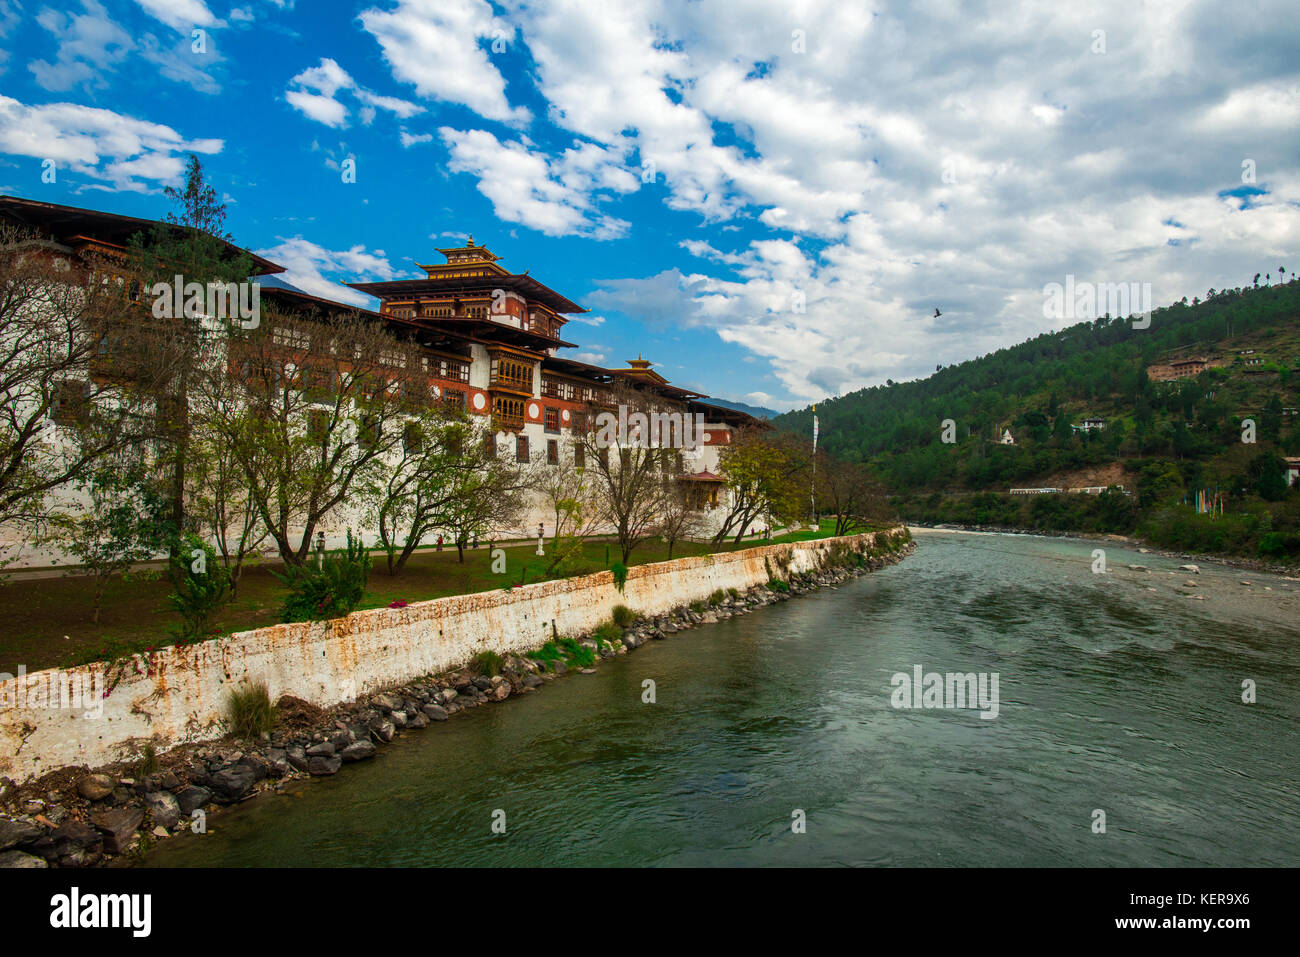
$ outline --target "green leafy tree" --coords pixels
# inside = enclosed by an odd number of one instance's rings
[[[208,621],[215,612],[230,599],[232,591],[231,576],[225,564],[219,560],[215,548],[192,533],[183,537],[172,549],[167,571],[174,590],[168,597],[168,602],[182,620],[182,625],[176,631],[177,636],[183,643],[204,638]]]

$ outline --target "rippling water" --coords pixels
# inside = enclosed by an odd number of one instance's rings
[[[210,834],[169,839],[148,861],[156,866],[491,865],[1300,865],[1300,686],[1297,681],[1298,583],[1205,566],[1193,590],[1175,563],[1105,545],[1110,574],[1091,573],[1093,543],[1023,536],[924,534],[906,562],[834,589],[669,638],[503,705],[478,708],[386,746],[376,760],[209,817]],[[998,672],[1001,715],[984,721],[977,711],[893,709],[890,678],[919,664],[927,671]],[[1258,704],[1241,703],[1242,679],[1257,682]],[[642,681],[656,682],[657,704],[642,704]],[[1105,810],[1107,833],[1092,834],[1093,809]],[[807,832],[791,833],[793,810],[806,812]],[[507,834],[490,831],[496,809],[505,810]]]

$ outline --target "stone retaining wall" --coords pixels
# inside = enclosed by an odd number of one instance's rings
[[[590,633],[619,603],[654,616],[728,588],[745,589],[769,580],[767,559],[775,573],[812,571],[835,541],[857,548],[894,531],[755,548],[631,567],[621,594],[610,572],[410,604],[405,608],[365,610],[334,621],[275,625],[187,646],[170,647],[114,665],[94,664],[60,672],[58,676],[85,682],[97,676],[111,686],[99,716],[87,717],[84,708],[7,707],[0,712],[0,775],[22,782],[63,766],[97,767],[133,757],[149,741],[160,753],[179,744],[221,736],[224,700],[231,687],[246,679],[267,684],[272,701],[288,693],[325,708],[422,675],[455,669],[483,650],[520,653],[537,648],[553,636]],[[28,689],[47,688],[52,673],[42,671],[0,683],[0,702],[29,701]]]

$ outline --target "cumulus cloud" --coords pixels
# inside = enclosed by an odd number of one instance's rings
[[[289,104],[310,119],[333,128],[347,127],[351,111],[337,96],[346,91],[360,103],[359,115],[364,125],[368,125],[373,121],[377,109],[382,109],[404,119],[421,112],[422,108],[415,104],[397,98],[382,96],[362,87],[332,58],[323,57],[317,66],[305,69],[291,79],[285,97]],[[405,132],[402,145],[408,145]]]
[[[523,107],[511,107],[506,99],[504,78],[480,44],[481,39],[508,51],[515,38],[515,30],[507,21],[496,16],[487,0],[400,0],[392,10],[368,9],[360,14],[361,26],[377,40],[396,80],[412,84],[421,97],[465,106],[487,119],[516,124],[526,123],[531,114]]]
[[[486,130],[459,131],[445,126],[438,131],[450,152],[449,170],[455,173],[470,173],[478,178],[478,190],[492,202],[497,216],[509,222],[517,222],[550,236],[581,235],[607,240],[627,234],[630,223],[599,212],[596,207],[600,196],[636,190],[637,179],[618,164],[618,156],[594,144],[583,144],[554,158],[529,147],[524,140],[503,142]]]
[[[869,8],[812,0],[795,9],[775,0],[723,7],[630,0],[612,11],[572,0],[514,8],[554,124],[583,141],[638,159],[669,207],[696,214],[707,229],[679,244],[697,262],[647,276],[605,279],[587,302],[651,322],[703,326],[767,361],[792,402],[924,373],[1061,325],[1043,316],[1041,287],[1071,274],[1096,281],[1151,281],[1158,302],[1243,282],[1263,263],[1288,254],[1300,237],[1300,167],[1293,147],[1300,106],[1293,56],[1298,30],[1284,3],[1267,3],[1257,17],[1225,23],[1209,3],[1153,6],[1114,2],[1087,9],[1046,5],[981,9],[977,25],[958,7],[880,4]],[[1259,162],[1259,183],[1246,202],[1233,192],[1247,158]],[[749,241],[719,241],[737,222],[749,230]],[[804,53],[789,42],[794,29],[805,31]],[[1104,52],[1094,52],[1096,29],[1105,26]],[[755,219],[771,238],[753,238]]]
[[[159,21],[179,31],[187,33],[194,28],[202,28],[219,26],[223,23],[211,12],[203,0],[135,0],[139,7]]]
[[[41,58],[27,64],[37,83],[46,90],[63,92],[81,86],[101,88],[107,85],[104,74],[111,71],[124,60],[133,45],[131,36],[111,20],[104,8],[97,0],[82,0],[82,13],[68,14],[49,8],[42,8],[35,21],[56,39],[58,50],[53,63]]]
[[[190,152],[208,154],[220,152],[224,143],[219,139],[187,139],[172,128],[108,110],[67,103],[30,106],[0,94],[0,152],[55,161],[57,168],[68,169],[104,182],[116,189],[138,191],[179,183],[183,172],[183,155]]]
[[[330,250],[299,235],[287,239],[280,237],[277,246],[256,250],[257,254],[286,267],[286,273],[279,274],[281,279],[315,296],[364,308],[371,308],[375,302],[373,298],[342,285],[343,281],[357,281],[361,280],[384,281],[402,277],[381,250],[368,251],[362,244],[343,250]]]

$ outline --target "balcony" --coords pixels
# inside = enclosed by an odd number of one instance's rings
[[[493,371],[489,378],[489,389],[509,391],[532,397],[533,392],[533,378],[531,371],[523,376],[499,371]]]
[[[498,432],[521,432],[526,421],[524,415],[505,412],[495,412],[492,416],[492,428]]]

